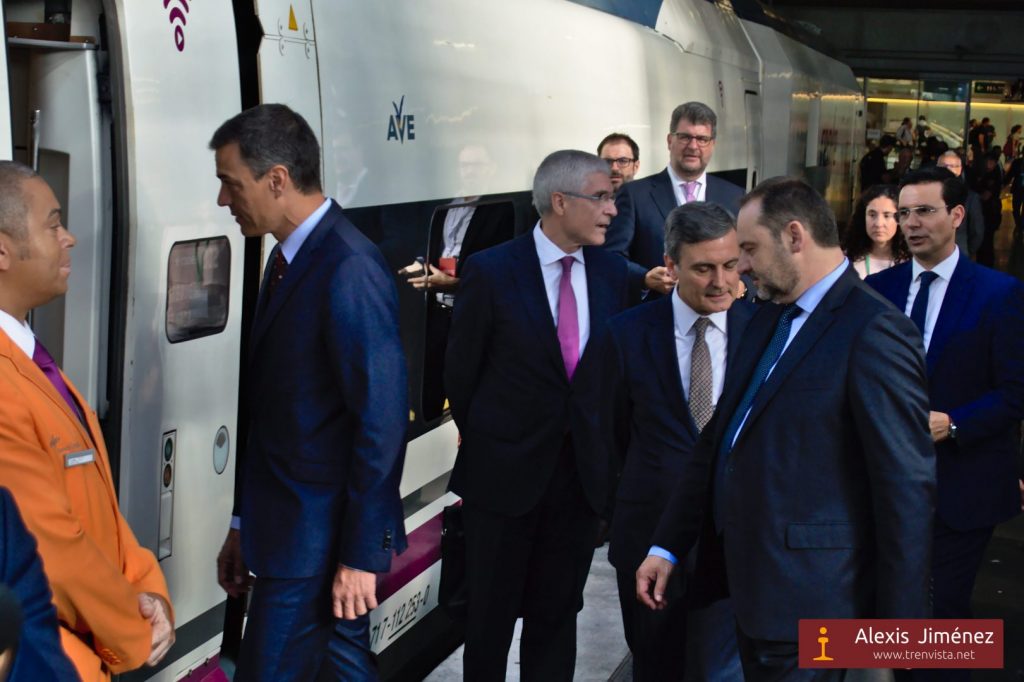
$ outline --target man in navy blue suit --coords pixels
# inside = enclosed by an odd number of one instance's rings
[[[979,566],[995,525],[1014,517],[1021,509],[1015,465],[1020,421],[1024,416],[1024,287],[1016,279],[974,263],[956,245],[956,233],[963,225],[966,187],[945,169],[927,169],[908,175],[901,184],[898,212],[901,227],[912,254],[911,261],[870,277],[866,281],[913,320],[921,331],[927,353],[931,432],[937,456],[938,494],[932,566],[933,609],[935,618],[969,618],[971,594]],[[970,679],[968,670],[921,671],[923,678]]]
[[[643,306],[635,307],[612,319],[602,350],[602,410],[594,411],[595,418],[613,432],[595,442],[596,447],[611,445],[615,460],[623,462],[611,530],[609,559],[616,568],[625,635],[633,656],[633,678],[638,681],[683,680],[688,656],[699,680],[734,679],[740,675],[731,610],[722,603],[700,614],[708,618],[722,612],[715,622],[695,622],[689,640],[707,642],[721,660],[706,661],[688,642],[686,604],[678,598],[664,611],[650,611],[636,600],[635,573],[648,552],[655,527],[722,392],[730,358],[734,356],[747,323],[756,308],[752,303],[735,299],[740,283],[738,268],[739,251],[734,218],[718,205],[695,201],[672,210],[665,225],[665,266],[677,282],[676,294]],[[673,577],[673,592],[683,593],[683,571]]]
[[[13,604],[0,598],[0,627],[5,629],[21,621],[19,642],[13,649],[6,651],[0,649],[0,680],[4,680],[4,671],[9,670],[8,682],[63,682],[79,679],[77,672],[64,653],[60,640],[56,611],[52,603],[52,596],[37,550],[35,540],[26,528],[10,493],[4,488],[0,488],[0,585],[6,586],[15,599]],[[13,656],[13,667],[8,666]]]
[[[346,220],[339,206],[321,193],[319,144],[305,119],[283,105],[268,104],[249,109],[221,125],[211,140],[221,186],[217,204],[228,207],[247,238],[272,234],[277,242],[268,262],[251,333],[248,367],[251,379],[247,446],[239,455],[235,510],[231,528],[218,560],[218,582],[233,596],[245,591],[250,568],[256,577],[235,680],[302,680],[319,679],[377,679],[369,649],[368,612],[376,606],[376,574],[388,571],[393,553],[405,549],[402,507],[398,489],[403,462],[408,409],[406,367],[397,324],[397,293],[387,265],[377,248]]]
[[[466,681],[505,680],[507,656],[517,618],[523,616],[520,667],[523,679],[571,681],[575,667],[577,614],[594,549],[598,516],[605,509],[610,479],[609,463],[576,443],[586,425],[577,397],[594,385],[589,346],[603,335],[608,319],[628,306],[628,279],[624,260],[600,248],[615,210],[608,165],[598,157],[581,151],[566,150],[552,153],[540,165],[534,178],[533,200],[541,219],[533,231],[509,242],[475,254],[466,261],[454,310],[446,362],[445,384],[462,440],[449,487],[464,499],[468,601],[464,670]]]
[[[673,558],[685,558],[703,529],[696,580],[712,566],[703,556],[717,547],[724,561],[726,583],[735,609],[740,656],[746,680],[841,680],[845,671],[799,669],[797,633],[800,618],[918,618],[928,616],[928,575],[935,481],[934,453],[929,436],[925,368],[920,336],[908,319],[863,283],[841,252],[835,219],[825,200],[803,181],[778,177],[761,184],[743,199],[738,217],[741,271],[751,272],[760,297],[780,305],[763,305],[749,322],[712,422],[707,425],[653,536],[653,548],[637,572],[637,596],[652,609],[665,608],[665,585],[673,570]]]
[[[717,116],[711,108],[701,102],[688,102],[678,106],[672,113],[667,141],[670,158],[668,166],[661,172],[623,185],[616,197],[617,216],[609,227],[605,247],[624,256],[629,263],[630,276],[636,287],[663,294],[670,293],[675,283],[663,262],[664,226],[668,214],[677,206],[694,201],[707,201],[720,204],[735,215],[743,190],[729,182],[707,174],[706,169],[713,156],[717,132]]]

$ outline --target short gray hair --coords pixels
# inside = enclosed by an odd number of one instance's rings
[[[16,161],[0,161],[0,231],[19,241],[25,238],[27,231],[27,208],[23,185],[25,181],[32,178],[39,177],[37,173],[29,167]]]
[[[665,229],[665,254],[675,262],[679,262],[682,244],[693,244],[718,239],[736,229],[736,222],[731,213],[718,204],[709,202],[689,202],[672,210],[666,220]]]
[[[598,172],[609,177],[610,171],[607,162],[593,154],[578,150],[560,150],[550,154],[542,161],[535,174],[533,184],[533,204],[540,215],[549,214],[552,209],[551,194],[557,192],[581,192],[589,176]]]
[[[671,116],[669,134],[676,132],[680,120],[684,119],[694,125],[706,125],[710,127],[712,138],[716,137],[717,129],[717,117],[714,111],[704,103],[695,101],[691,101],[677,106],[673,111]]]

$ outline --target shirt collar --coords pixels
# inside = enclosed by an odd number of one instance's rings
[[[0,310],[0,327],[21,350],[30,358],[32,358],[35,350],[35,338],[34,333],[26,321],[19,321],[7,312]]]
[[[579,263],[584,264],[583,249],[579,248],[573,254],[568,254],[550,240],[541,228],[541,221],[538,221],[533,232],[533,236],[536,248],[541,265],[548,265],[559,261],[566,256],[571,256]]]
[[[724,333],[726,332],[727,318],[727,311],[722,311],[705,315],[701,315],[692,309],[687,303],[682,300],[677,291],[673,291],[672,298],[673,315],[677,335],[684,336],[691,331],[694,324],[699,317],[707,317],[712,325]]]
[[[807,289],[795,302],[798,307],[809,315],[814,311],[826,294],[844,273],[849,266],[849,261],[844,257],[841,263],[830,273]]]
[[[960,253],[959,248],[955,248],[952,254],[935,266],[931,271],[940,278],[948,282],[951,278],[959,260]],[[917,281],[920,275],[925,269],[916,259],[912,259],[912,277],[911,282]]]
[[[284,257],[287,263],[291,264],[294,258],[309,235],[327,212],[330,207],[331,200],[328,198],[289,235],[280,245],[280,250]]]
[[[674,188],[679,188],[681,184],[687,181],[679,177],[674,171],[670,163],[666,168],[670,177]],[[707,174],[705,170],[696,180],[699,184],[699,188],[706,188],[707,184]]]

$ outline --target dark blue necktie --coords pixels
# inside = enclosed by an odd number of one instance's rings
[[[919,275],[920,287],[915,298],[911,311],[910,318],[916,324],[923,337],[925,328],[925,323],[928,305],[930,284],[938,277],[935,273],[928,271],[924,271]]]
[[[749,384],[726,429],[720,445],[716,466],[716,475],[714,493],[714,513],[716,529],[721,533],[722,527],[723,497],[728,458],[739,429],[751,407],[758,392],[765,382],[770,371],[778,361],[789,337],[792,322],[802,311],[794,302],[784,308],[771,339],[756,366]]]

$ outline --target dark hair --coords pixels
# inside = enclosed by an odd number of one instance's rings
[[[816,244],[822,247],[835,247],[839,245],[838,229],[833,211],[817,191],[801,179],[782,176],[763,181],[740,200],[740,208],[755,200],[761,200],[761,214],[759,222],[769,230],[774,238],[778,241],[785,226],[792,221],[798,221],[808,230]]]
[[[1016,132],[1020,131],[1022,129],[1022,125],[1020,124],[1016,124],[1011,127],[1010,134],[1011,135]]]
[[[29,167],[19,162],[6,160],[0,162],[0,231],[19,241],[25,238],[27,234],[27,208],[23,185],[25,181],[32,178],[39,177],[37,173]]]
[[[313,130],[302,116],[283,104],[262,104],[242,112],[221,125],[210,140],[209,149],[216,150],[233,143],[238,143],[241,158],[257,179],[263,177],[272,166],[281,165],[286,168],[296,189],[304,195],[322,191],[320,168],[320,147]]]
[[[908,186],[935,183],[941,183],[943,201],[949,209],[955,206],[965,206],[968,191],[964,182],[947,169],[936,167],[929,167],[911,172],[904,176],[900,183],[900,190]]]
[[[711,129],[711,137],[715,139],[717,128],[717,117],[714,111],[704,103],[692,101],[677,106],[673,111],[671,116],[669,134],[676,132],[680,120],[685,119],[692,124],[697,125],[708,125]]]
[[[879,142],[879,147],[893,147],[897,144],[897,140],[894,135],[887,134],[882,136]]]
[[[857,202],[843,238],[843,249],[851,262],[861,259],[870,252],[872,244],[871,240],[867,233],[866,220],[866,214],[867,206],[877,198],[886,197],[893,202],[894,207],[898,207],[898,189],[895,185],[881,184],[871,187],[861,195]],[[896,232],[889,244],[892,257],[894,263],[904,262],[910,258],[910,252],[901,230],[897,227]]]
[[[693,244],[721,238],[736,228],[735,219],[726,209],[716,203],[704,202],[689,202],[673,209],[667,217],[664,230],[665,234],[664,246],[666,255],[676,262],[680,261],[680,252],[683,244]]]
[[[600,155],[602,148],[607,144],[618,142],[623,142],[629,145],[632,151],[634,157],[634,161],[639,160],[639,149],[638,145],[628,134],[613,132],[605,137],[599,144],[597,150],[597,154]]]

